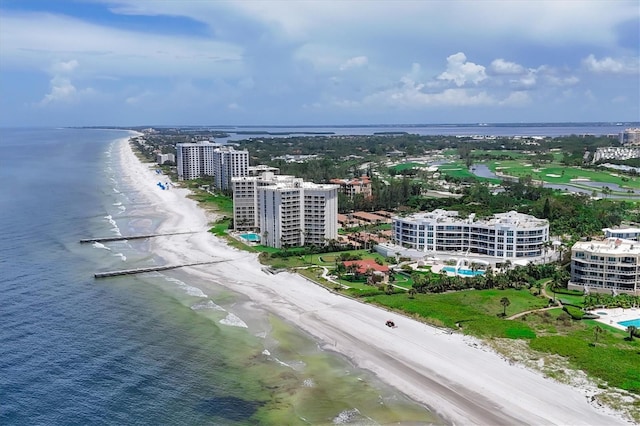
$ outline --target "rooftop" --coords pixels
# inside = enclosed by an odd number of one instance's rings
[[[438,223],[449,223],[453,224],[468,223],[474,223],[492,226],[505,225],[515,226],[519,228],[535,228],[546,225],[549,222],[544,219],[540,219],[533,216],[512,211],[504,213],[498,213],[488,218],[476,219],[475,214],[471,214],[467,217],[460,217],[458,211],[448,211],[440,209],[436,209],[431,212],[419,213],[413,214],[402,218],[396,217],[398,219],[409,221],[431,221],[435,220]]]
[[[591,253],[606,254],[619,254],[640,255],[640,244],[636,241],[627,240],[616,238],[609,238],[602,240],[584,241],[578,242],[573,245],[572,250],[583,251]]]

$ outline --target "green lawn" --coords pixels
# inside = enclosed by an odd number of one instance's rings
[[[636,189],[640,189],[640,178],[630,178],[619,175],[614,176],[610,171],[585,169],[574,167],[567,167],[557,163],[545,164],[536,169],[534,166],[522,161],[496,161],[486,164],[493,172],[500,171],[511,176],[520,177],[524,177],[529,175],[535,180],[540,180],[549,183],[578,185],[585,188],[592,188],[578,181],[572,181],[572,179],[588,179],[593,182],[599,182],[616,184],[623,188]]]
[[[426,167],[427,165],[419,163],[411,162],[406,162],[408,163],[403,163],[393,166],[389,168],[394,170],[397,172],[402,172],[400,171],[421,167]]]
[[[416,315],[433,324],[456,329],[456,323],[460,324],[466,333],[482,337],[532,338],[536,335],[533,330],[521,322],[505,320],[498,316],[503,313],[503,307],[500,303],[500,298],[507,297],[511,303],[507,308],[507,315],[523,311],[546,306],[546,299],[533,296],[526,290],[475,290],[437,294],[418,294],[412,299],[406,294],[380,295],[367,298],[367,301]]]

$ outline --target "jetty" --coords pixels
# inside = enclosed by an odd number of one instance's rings
[[[129,236],[120,236],[100,237],[84,239],[80,239],[80,243],[90,243],[99,242],[97,243],[129,240],[142,239],[166,236],[186,234],[190,234],[197,233],[194,231],[188,231],[184,232],[179,232],[156,234],[137,235]]]
[[[94,274],[95,279],[113,277],[125,275],[130,275],[167,270],[179,268],[184,267],[204,265],[210,264],[221,263],[228,260],[217,260],[213,261],[208,261],[188,263],[184,264],[164,265],[120,270],[111,271],[103,272],[98,272]]]

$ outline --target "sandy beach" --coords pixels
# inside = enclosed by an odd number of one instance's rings
[[[173,187],[164,191],[157,186],[158,176],[149,165],[143,164],[136,158],[127,142],[128,138],[119,141],[119,152],[125,175],[168,219],[161,225],[160,232],[194,231],[193,234],[172,236],[153,240],[153,250],[168,263],[194,262],[212,260],[225,260],[221,263],[189,268],[190,273],[215,279],[234,291],[248,296],[253,303],[300,327],[318,340],[323,348],[343,354],[357,366],[374,372],[380,379],[421,403],[454,424],[503,425],[604,425],[629,424],[618,413],[591,405],[589,401],[595,390],[581,389],[556,382],[522,366],[510,363],[477,340],[455,333],[451,334],[424,324],[333,293],[295,274],[283,273],[272,275],[263,272],[255,254],[243,252],[230,247],[207,231],[209,222],[214,219],[187,197],[189,190]],[[399,328],[392,329],[384,326],[386,319],[393,319]]]

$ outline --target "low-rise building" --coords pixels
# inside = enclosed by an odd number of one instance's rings
[[[372,190],[371,179],[367,176],[361,176],[360,178],[346,179],[340,179],[336,178],[330,180],[330,183],[335,184],[340,186],[340,192],[344,194],[350,198],[352,198],[357,194],[362,194],[366,198],[370,198],[372,195]]]
[[[618,238],[608,238],[601,241],[583,241],[575,243],[571,250],[571,277],[568,285],[570,289],[616,293],[623,292],[636,295],[640,294],[640,245],[637,241],[625,240]]]
[[[357,274],[371,278],[375,276],[379,276],[378,282],[388,283],[389,279],[390,271],[389,267],[386,265],[381,265],[377,263],[372,259],[365,259],[363,260],[344,261],[343,264],[347,269],[352,268]],[[375,280],[369,280],[372,281],[377,281]]]
[[[607,228],[603,229],[605,239],[606,238],[617,238],[627,240],[640,241],[640,228],[632,227],[627,227],[623,228]]]
[[[156,158],[157,164],[162,165],[166,162],[168,161],[172,163],[175,163],[175,155],[171,153],[164,154],[160,153],[156,155]]]
[[[368,224],[375,224],[392,223],[392,219],[367,212],[358,211],[351,214],[352,218],[359,220]]]
[[[431,212],[414,214],[409,216],[393,218],[393,237],[395,244],[410,249],[421,251],[471,253],[505,259],[533,258],[542,256],[549,240],[549,224],[547,220],[515,212],[500,213],[485,219],[476,219],[473,213],[466,218],[460,217],[457,211],[447,211],[438,209]]]

